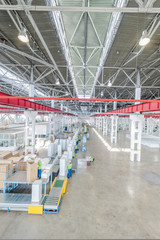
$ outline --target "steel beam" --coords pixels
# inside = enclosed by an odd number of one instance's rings
[[[16,107],[24,109],[26,109],[38,111],[38,110],[54,112],[61,113],[63,112],[59,110],[54,108],[50,107],[37,103],[33,102],[23,99],[21,99],[14,97],[14,99],[6,98],[7,97],[11,97],[13,96],[2,92],[0,92],[0,104],[3,105],[9,106]]]
[[[0,4],[0,10],[3,11],[12,10],[21,11],[25,11],[44,12],[54,11],[67,12],[94,12],[111,13],[115,12],[117,13],[121,12],[122,13],[158,13],[160,12],[160,8],[156,8],[150,7],[149,8],[143,7],[133,8],[135,7],[115,7],[117,8],[111,7],[73,7],[55,6],[50,6],[42,5],[44,6],[26,5],[18,5],[20,4],[14,5],[4,5]]]

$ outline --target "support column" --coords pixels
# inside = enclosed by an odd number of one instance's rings
[[[111,116],[111,143],[117,143],[117,126],[118,116]]]
[[[126,122],[125,118],[122,118],[122,130],[124,130],[125,132],[126,128]]]
[[[136,84],[135,93],[135,100],[140,100],[141,98],[141,82],[140,75],[140,71],[138,68],[137,70]],[[139,104],[139,102],[138,102],[134,104]]]
[[[105,112],[107,112],[107,110],[108,104],[106,102],[105,107]]]
[[[111,117],[107,117],[107,126],[108,132],[110,135],[111,131]]]
[[[96,117],[96,129],[98,129],[99,123],[99,119],[100,118]]]
[[[102,112],[102,105],[100,105],[100,110],[99,110],[101,114]]]
[[[49,114],[49,140],[52,142],[54,142],[55,136],[55,118],[54,114]]]
[[[153,132],[153,121],[151,117],[149,118],[147,118],[147,132],[148,134],[152,134]]]
[[[103,125],[102,127],[103,122],[102,117],[99,117],[99,130],[102,130]]]
[[[104,119],[103,128],[103,134],[104,136],[107,135],[108,130],[108,126],[107,117],[105,115]]]
[[[29,149],[33,155],[35,151],[35,122],[37,114],[37,112],[31,111],[25,111],[24,114],[26,118],[26,122],[25,135],[25,154],[28,154]],[[31,125],[30,123],[31,120]]]
[[[17,112],[15,116],[16,117],[15,122],[18,123],[20,122],[20,116]]]
[[[61,103],[61,111],[63,111],[63,103]]]
[[[137,160],[138,162],[141,161],[141,146],[142,130],[142,125],[144,117],[143,115],[130,115],[131,125],[131,137],[130,141],[131,139],[130,146],[131,150],[130,155],[130,161],[134,161]]]
[[[146,133],[147,133],[147,118],[144,118],[143,123],[143,132]]]
[[[51,107],[54,108],[54,100],[51,100]],[[53,89],[52,91],[52,97],[54,97],[55,96],[54,91]]]
[[[116,110],[117,108],[117,102],[113,102],[113,110]],[[117,90],[115,88],[115,93],[114,98],[117,99]]]
[[[66,117],[62,116],[61,121],[61,126],[63,132],[64,124],[64,118]]]
[[[34,82],[33,84],[34,80],[34,69],[32,65],[31,70],[30,80],[29,89],[29,97],[34,97],[35,91]],[[34,99],[30,99],[30,101],[34,101]]]
[[[68,131],[69,131],[73,130],[71,129],[72,121],[71,117],[69,117],[68,122]]]
[[[103,115],[102,120],[102,133],[104,129],[104,127],[105,117]]]
[[[158,134],[160,137],[160,119],[158,119]]]
[[[93,123],[94,125],[92,126],[96,128],[96,118],[94,116],[94,119]]]

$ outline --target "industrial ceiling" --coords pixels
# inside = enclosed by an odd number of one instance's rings
[[[0,91],[15,95],[27,96],[29,93],[29,86],[33,85],[35,89],[35,96],[45,96],[89,98],[123,98],[134,99],[137,85],[137,76],[140,77],[141,99],[154,99],[160,97],[160,80],[159,75],[160,53],[159,49],[160,41],[160,1],[152,0],[76,0],[37,0],[18,0],[0,0]],[[75,112],[85,111],[94,112],[107,110],[105,104],[73,102],[64,102],[63,105],[68,107],[70,111]],[[139,46],[139,40],[146,29],[151,39],[150,43],[144,47]],[[29,38],[29,43],[22,43],[17,36],[22,28],[26,29],[26,32]],[[113,109],[113,103],[108,103],[108,109]],[[117,107],[125,106],[125,103],[119,103]],[[60,102],[55,102],[56,106],[60,108]],[[52,101],[47,101],[46,104],[50,105]],[[56,7],[59,7],[60,11],[55,11]],[[43,10],[37,10],[42,6]],[[112,9],[119,9],[117,12]],[[48,10],[44,9],[48,6]]]

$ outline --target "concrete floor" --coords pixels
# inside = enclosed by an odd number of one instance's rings
[[[129,141],[125,136],[124,132],[118,133],[118,144],[113,144],[106,147],[102,141],[92,129],[91,132],[91,138],[87,145],[87,156],[89,153],[96,158],[94,165],[88,167],[86,172],[75,174],[69,182],[66,195],[63,198],[62,204],[58,215],[50,214],[45,214],[41,216],[28,215],[27,213],[15,212],[5,213],[7,212],[0,212],[0,238],[3,239],[91,239],[100,239],[109,238],[115,239],[119,238],[128,239],[153,239],[160,238],[160,181],[156,180],[160,178],[160,151],[142,147],[142,162],[138,163],[131,163],[129,160],[129,153],[125,150],[130,147]],[[108,136],[105,141],[110,145],[110,139]],[[155,176],[154,182],[151,176],[146,174],[151,174]]]

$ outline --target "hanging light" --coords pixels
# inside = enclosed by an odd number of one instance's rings
[[[146,30],[145,29],[142,33],[142,35],[140,39],[139,44],[141,46],[145,46],[150,42],[150,38]]]
[[[68,91],[66,91],[65,95],[67,95],[65,96],[69,95]]]
[[[26,29],[24,28],[22,28],[18,35],[18,39],[21,41],[25,43],[28,43],[29,41],[28,34],[27,36]]]
[[[109,79],[108,86],[111,87],[112,85],[112,83]]]
[[[60,82],[58,78],[56,80],[56,85],[60,85]]]
[[[101,97],[105,96],[104,95],[103,90],[101,93]]]

